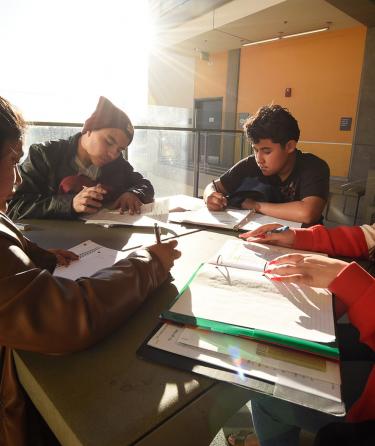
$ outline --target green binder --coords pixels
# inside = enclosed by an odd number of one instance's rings
[[[236,325],[204,318],[179,313],[170,309],[163,312],[160,316],[163,320],[170,321],[180,324],[196,327],[203,329],[236,336],[248,337],[262,342],[275,344],[289,348],[300,350],[335,360],[339,360],[339,351],[337,342],[322,343],[268,331]],[[176,298],[171,309],[178,299],[181,299],[201,270],[204,265],[202,263],[193,274]]]

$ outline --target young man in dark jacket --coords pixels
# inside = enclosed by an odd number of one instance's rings
[[[33,218],[73,219],[83,213],[93,213],[106,204],[133,213],[139,211],[142,204],[152,202],[154,195],[154,190],[150,182],[139,173],[134,171],[132,166],[123,158],[122,153],[133,139],[134,129],[127,115],[111,103],[108,99],[101,97],[95,112],[86,122],[82,131],[68,139],[32,145],[27,158],[20,168],[21,177],[23,181],[9,205],[8,214],[12,219]]]

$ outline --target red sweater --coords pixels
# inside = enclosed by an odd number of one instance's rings
[[[356,263],[352,262],[333,280],[329,286],[330,291],[336,295],[348,308],[348,315],[351,322],[359,330],[361,342],[366,344],[375,351],[375,279]],[[295,229],[296,239],[293,247],[297,249],[309,250],[334,255],[368,258],[368,247],[363,230],[359,227],[339,227],[328,229],[323,226],[314,226],[307,229]],[[350,410],[347,417],[348,421],[360,421],[375,419],[375,367],[373,367],[363,393]]]

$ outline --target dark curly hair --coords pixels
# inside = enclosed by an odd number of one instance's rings
[[[300,132],[297,121],[286,108],[284,108],[279,105],[270,105],[268,106],[263,106],[252,116],[248,118],[244,125],[244,129],[251,143],[256,144],[262,139],[271,139],[273,143],[278,143],[284,146],[288,141],[292,140],[299,141]]]
[[[5,142],[12,140],[18,140],[22,138],[26,127],[26,123],[23,118],[20,112],[19,112],[4,98],[0,96],[0,157],[2,156],[2,152]]]

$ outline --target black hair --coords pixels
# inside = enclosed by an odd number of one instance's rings
[[[20,112],[19,112],[4,98],[0,96],[0,157],[2,156],[2,152],[5,142],[14,140],[18,140],[22,138],[24,131],[26,127],[26,123],[23,118]]]
[[[292,140],[299,141],[300,132],[297,121],[286,108],[284,108],[279,105],[270,105],[268,106],[263,106],[252,116],[248,118],[244,125],[244,129],[251,143],[256,144],[262,139],[271,139],[273,143],[278,143],[284,146],[288,141]]]

